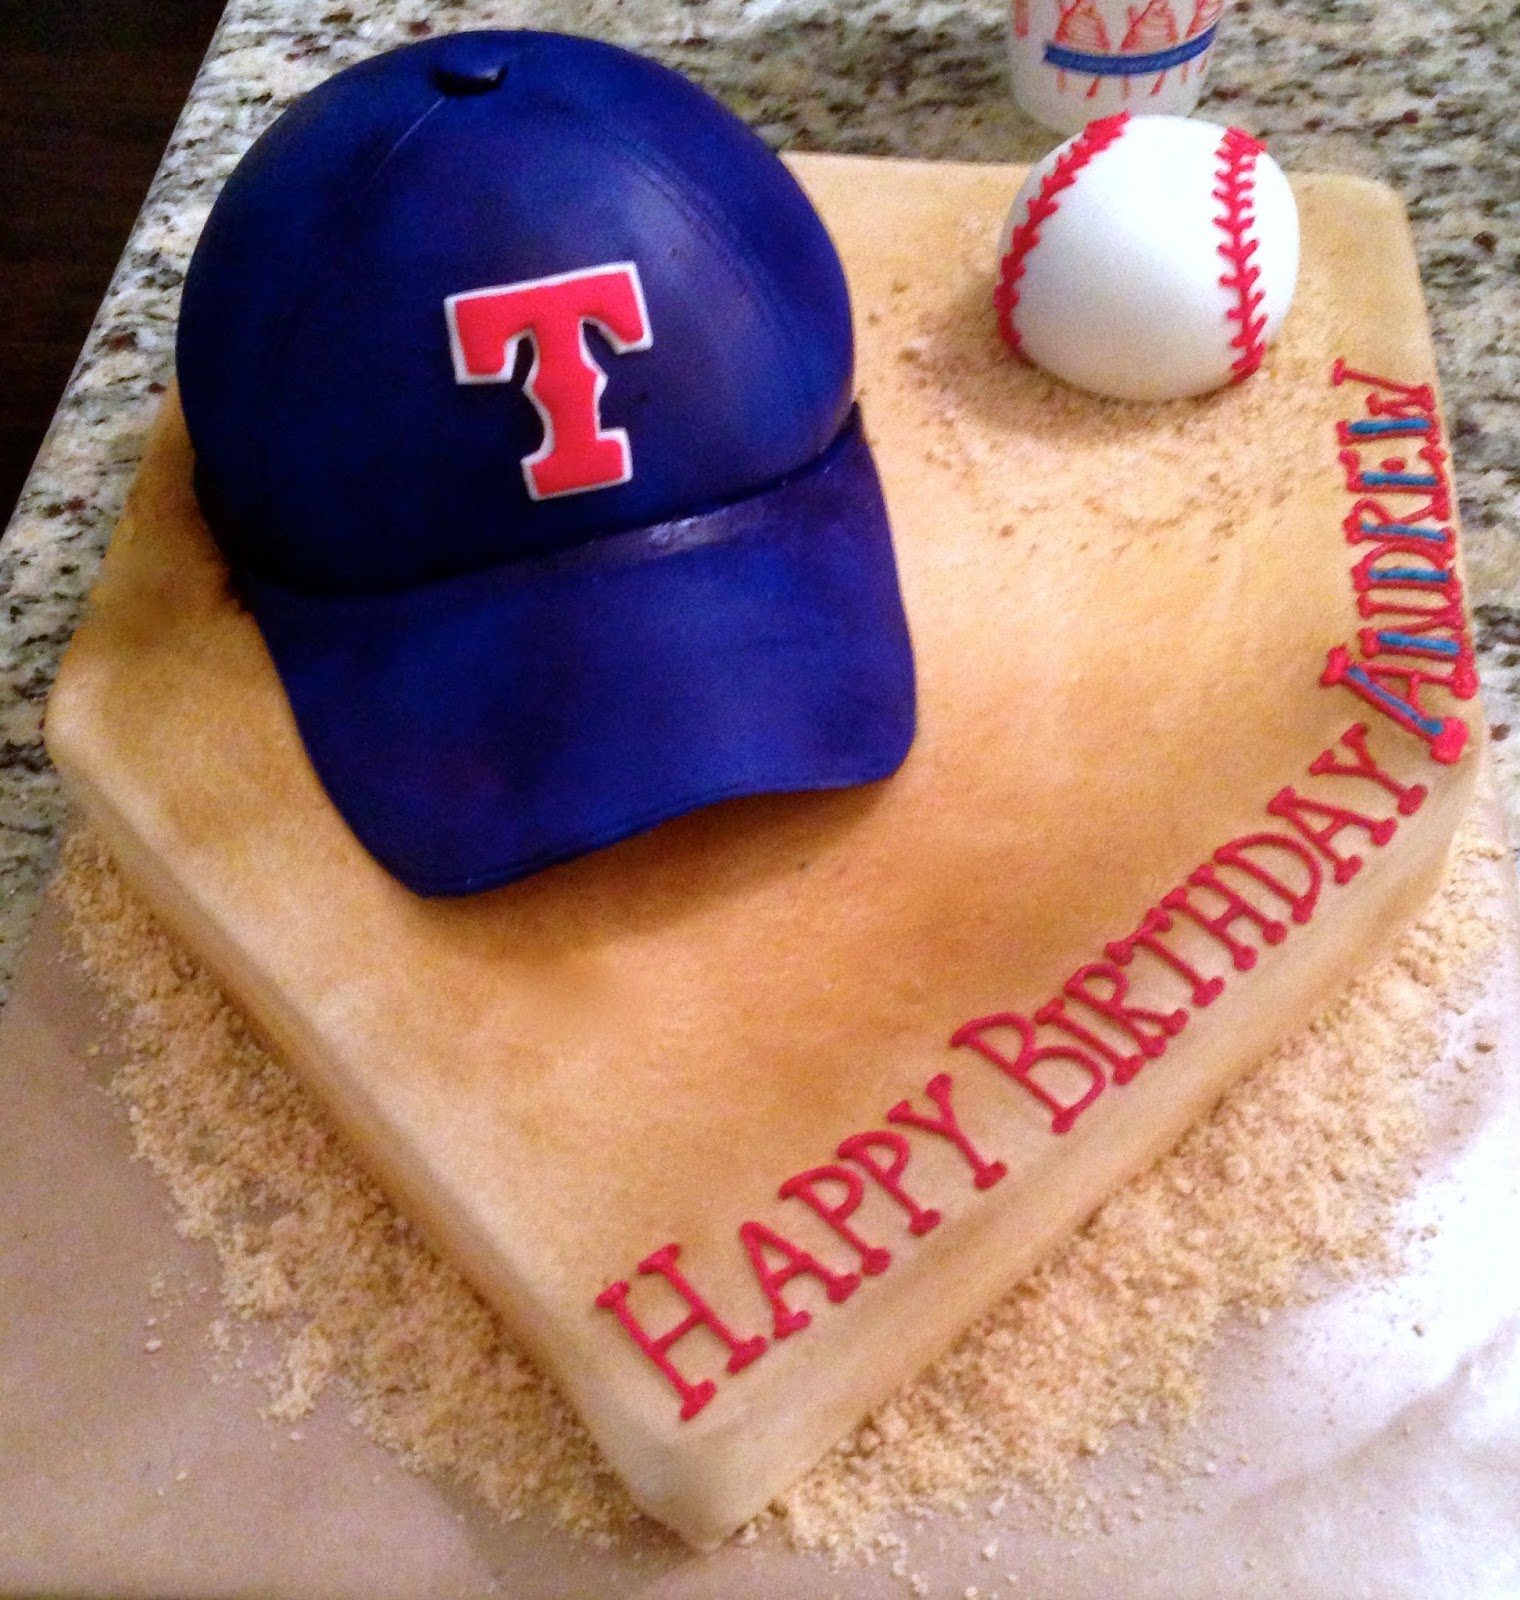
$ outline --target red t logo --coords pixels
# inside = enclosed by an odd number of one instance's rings
[[[524,388],[543,421],[544,437],[540,448],[521,462],[528,493],[535,500],[617,485],[632,478],[631,450],[625,429],[602,429],[598,402],[608,379],[587,348],[584,325],[594,322],[619,354],[651,348],[653,340],[636,263],[622,262],[448,296],[444,304],[457,383],[507,382],[511,377],[520,340],[531,339],[535,357]]]

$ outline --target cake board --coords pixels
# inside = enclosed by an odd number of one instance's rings
[[[304,766],[266,662],[198,534],[183,438],[169,412],[50,719],[50,747],[124,867],[303,1071],[390,1189],[509,1315],[524,1343],[558,1376],[646,1504],[700,1543],[723,1533],[935,1350],[1116,1182],[1164,1149],[1236,1072],[1312,1009],[1434,886],[1467,782],[1447,782],[1404,830],[1402,870],[1373,859],[1332,935],[1336,961],[1313,960],[1314,928],[1263,964],[1271,982],[1227,992],[1211,1019],[1232,1041],[1209,1065],[1177,1047],[1163,1085],[1154,1072],[1100,1105],[1087,1132],[1055,1147],[1035,1116],[1009,1130],[1003,1085],[958,1069],[957,1103],[969,1126],[998,1126],[1019,1203],[988,1212],[949,1192],[955,1158],[933,1149],[916,1158],[944,1192],[945,1225],[925,1248],[835,1316],[815,1297],[817,1337],[772,1345],[762,1383],[697,1422],[702,1447],[671,1452],[670,1396],[591,1306],[599,1290],[673,1235],[727,1304],[745,1295],[744,1262],[723,1258],[713,1197],[733,1193],[733,1222],[774,1203],[775,1184],[925,1085],[954,1023],[996,1007],[1010,978],[962,957],[986,941],[1000,898],[986,889],[947,907],[939,886],[971,882],[986,833],[976,810],[1007,749],[1007,720],[951,726],[938,712],[970,682],[1022,685],[1030,750],[1060,772],[1042,811],[1020,817],[1027,853],[1000,863],[1029,895],[1015,1005],[1031,1006],[1079,960],[1095,956],[1216,843],[1241,835],[1273,791],[1336,740],[1355,706],[1318,688],[1319,665],[1352,616],[1325,440],[1343,399],[1324,392],[1286,434],[1250,437],[1275,375],[1218,402],[1233,447],[1228,460],[1195,459],[1168,414],[1123,419],[1049,392],[1047,410],[1018,413],[1040,445],[1096,461],[1118,427],[1133,467],[1163,462],[1180,497],[1165,536],[1192,540],[1198,561],[1175,570],[1164,617],[1146,614],[1146,551],[1119,536],[1138,514],[1095,493],[1080,504],[1084,537],[1035,563],[1038,539],[972,542],[971,536],[1070,531],[1073,497],[1014,500],[1025,525],[991,523],[978,462],[955,450],[980,408],[1008,408],[986,381],[933,391],[936,323],[965,327],[990,238],[1019,176],[1010,170],[808,159],[798,165],[841,245],[861,322],[861,386],[898,534],[907,597],[937,595],[938,628],[916,610],[926,730],[903,778],[879,791],[723,806],[516,889],[454,905],[419,904],[387,882],[340,829]],[[1392,197],[1350,179],[1303,182],[1311,323],[1328,346],[1279,354],[1327,374],[1332,356],[1416,382],[1434,375],[1411,251]],[[1174,680],[1163,718],[1144,684],[1101,669],[1126,649],[1164,663],[1178,621],[1249,656],[1245,686]],[[871,904],[901,971],[840,974],[852,903]],[[1314,591],[1269,530],[1305,517],[1326,529]],[[984,625],[996,600],[1030,631],[996,650],[960,625],[968,592]],[[912,301],[937,248],[955,269],[929,317]],[[1258,627],[1291,586],[1297,589],[1292,648]],[[967,813],[925,831],[934,793],[967,795]],[[1311,698],[1291,729],[1272,728],[1285,682]],[[1218,511],[1254,471],[1258,500],[1228,527]],[[1403,787],[1415,781],[1419,750],[1379,750]],[[1194,789],[1212,761],[1241,784],[1239,795]],[[929,1295],[943,1304],[926,1331],[904,1314]],[[1079,798],[1095,826],[1073,842],[1067,822]],[[1118,585],[1141,609],[1092,602]],[[1091,794],[1082,773],[1109,770],[1108,792]],[[536,1043],[502,1067],[503,1039]],[[1132,766],[1098,759],[1135,741]],[[1077,852],[1052,876],[1042,855]],[[1215,734],[1202,765],[1196,727]],[[777,1030],[792,1046],[774,1071]]]

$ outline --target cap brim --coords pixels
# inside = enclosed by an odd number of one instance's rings
[[[677,521],[610,537],[550,559],[514,563],[400,593],[353,599],[296,594],[241,573],[240,585],[265,637],[314,767],[338,810],[370,853],[409,888],[426,895],[469,893],[501,885],[731,796],[846,787],[886,777],[902,763],[914,735],[914,670],[884,505],[857,413],[828,451],[800,474],[749,499]]]

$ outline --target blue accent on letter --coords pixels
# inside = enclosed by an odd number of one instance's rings
[[[1426,528],[1421,526],[1399,523],[1380,523],[1378,524],[1358,524],[1358,532],[1363,535],[1390,535],[1414,538],[1443,544],[1448,541],[1448,530]]]
[[[1432,639],[1422,636],[1393,631],[1379,631],[1376,636],[1380,649],[1410,653],[1425,653],[1455,658],[1462,652],[1458,642]]]
[[[1439,735],[1445,726],[1444,721],[1422,716],[1405,700],[1378,685],[1360,668],[1354,667],[1347,671],[1347,676],[1360,684],[1399,714],[1408,717],[1415,726],[1433,738]]]
[[[1439,486],[1441,480],[1435,475],[1372,471],[1364,471],[1359,474],[1362,482],[1370,487],[1381,486],[1434,488]]]
[[[1347,425],[1346,432],[1360,436],[1374,436],[1428,434],[1431,429],[1430,419],[1387,419],[1383,420],[1362,420]]]
[[[1404,581],[1430,584],[1434,586],[1443,586],[1451,580],[1451,573],[1443,570],[1408,568],[1370,569],[1367,577],[1373,583],[1389,583],[1397,581]]]

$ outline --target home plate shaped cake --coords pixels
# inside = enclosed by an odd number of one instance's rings
[[[733,798],[484,893],[428,900],[404,888],[359,845],[314,775],[271,658],[202,521],[180,409],[169,402],[49,708],[49,751],[125,872],[310,1084],[396,1201],[469,1276],[567,1395],[641,1505],[697,1546],[724,1538],[939,1351],[1124,1180],[1165,1151],[1232,1083],[1366,964],[1432,893],[1471,789],[1481,728],[1457,565],[1454,497],[1416,268],[1399,205],[1384,189],[1336,176],[1297,180],[1303,247],[1298,306],[1256,377],[1203,399],[1151,407],[1092,400],[1009,357],[989,309],[993,247],[1020,170],[800,156],[792,164],[842,254],[855,311],[859,402],[885,495],[917,670],[918,734],[896,775],[854,788]]]

